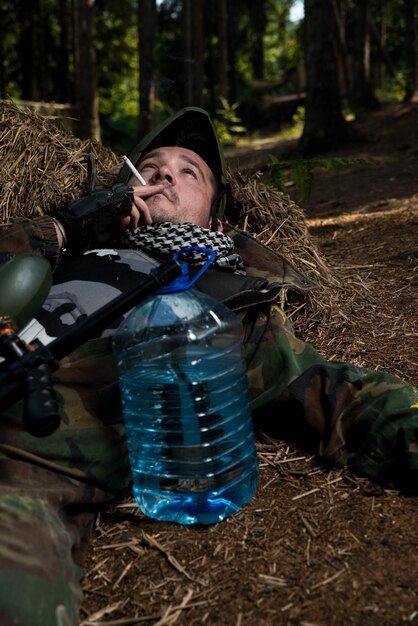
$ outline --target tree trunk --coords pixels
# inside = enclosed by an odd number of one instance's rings
[[[19,46],[20,50],[21,76],[21,83],[20,87],[23,100],[33,100],[37,98],[35,79],[36,79],[36,59],[35,32],[36,0],[28,0],[27,3],[19,2],[20,22],[21,26]]]
[[[228,80],[229,86],[228,95],[230,103],[236,103],[238,96],[238,89],[236,53],[238,46],[237,20],[234,15],[234,5],[236,9],[236,4],[235,0],[227,0],[227,10],[229,18],[227,24],[227,42],[228,50],[227,52],[229,61],[228,74]]]
[[[60,33],[58,57],[59,57],[58,69],[56,73],[56,80],[57,90],[60,102],[65,103],[72,102],[72,94],[71,83],[69,75],[70,59],[70,15],[67,0],[60,0],[59,5],[59,13]]]
[[[305,0],[305,36],[304,40],[306,75],[306,92],[305,121],[303,133],[298,145],[298,150],[305,155],[326,150],[338,145],[353,136],[350,127],[342,115],[338,82],[337,57],[335,45],[336,37],[336,24],[331,0]]]
[[[374,23],[369,20],[368,23],[368,27],[372,38],[377,48],[380,58],[384,63],[387,70],[392,78],[399,82],[397,75],[397,70],[384,45],[385,41],[385,24],[378,29]]]
[[[251,46],[251,55],[252,75],[254,79],[264,80],[265,71],[264,70],[264,36],[267,23],[265,9],[265,0],[259,0],[256,2],[252,2],[250,6],[250,14],[252,27]]]
[[[75,42],[75,66],[76,88],[76,105],[78,113],[78,120],[75,125],[75,134],[82,139],[88,138],[100,141],[100,129],[96,69],[96,58],[94,38],[94,6],[95,0],[75,0],[74,6],[75,12],[74,28]]]
[[[339,79],[339,83],[341,86],[341,95],[345,97],[349,97],[352,87],[352,77],[350,71],[348,50],[346,40],[346,26],[347,4],[347,0],[333,0],[334,13],[337,25],[338,38],[337,39],[338,67]]]
[[[193,103],[197,106],[203,107],[204,103],[204,84],[205,68],[204,45],[203,5],[203,0],[193,0],[192,5],[192,20],[193,42],[193,55],[194,59],[193,70]]]
[[[156,17],[157,17],[155,0],[138,0],[138,7],[139,67],[139,134],[141,136],[149,132],[152,126],[152,122],[154,107],[154,89],[155,43]]]
[[[383,60],[381,52],[385,47],[386,26],[384,16],[385,0],[378,0],[377,3],[376,14],[377,18],[375,22],[375,31],[371,30],[372,39],[375,39],[375,43],[377,47],[377,53],[375,56],[373,67],[374,84],[378,87],[382,87],[383,81]]]
[[[409,101],[418,102],[418,61],[417,38],[417,19],[415,6],[417,0],[404,0],[405,32],[405,48],[406,70],[406,84],[405,101]]]
[[[183,0],[182,17],[182,33],[183,55],[182,63],[183,73],[183,106],[189,106],[192,104],[193,96],[193,87],[192,48],[192,21],[191,0]]]
[[[375,109],[380,105],[373,92],[370,77],[370,37],[368,25],[368,20],[369,0],[356,0],[354,7],[355,26],[355,30],[353,50],[353,86],[351,103],[354,110],[358,113],[365,109]]]
[[[7,90],[8,80],[6,75],[5,54],[5,47],[4,43],[5,37],[5,30],[3,27],[4,22],[0,18],[0,99],[4,99],[7,98]]]
[[[37,9],[36,47],[37,52],[36,73],[36,84],[38,87],[38,98],[42,101],[49,101],[48,84],[48,76],[50,72],[50,66],[48,61],[47,52],[51,43],[46,13],[46,9],[43,3],[39,1]]]
[[[218,92],[220,97],[228,99],[227,72],[228,74],[227,45],[227,11],[226,0],[218,0],[217,4],[218,16],[217,14],[218,22]]]

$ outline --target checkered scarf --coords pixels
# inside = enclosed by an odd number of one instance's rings
[[[121,235],[120,242],[123,248],[140,248],[148,252],[174,255],[179,249],[194,246],[205,247],[214,250],[217,254],[213,265],[232,273],[245,274],[245,269],[242,259],[237,253],[233,252],[234,246],[233,240],[221,232],[215,232],[191,223],[178,224],[167,222],[157,224],[140,226],[133,230],[127,230]],[[207,255],[197,252],[193,252],[183,256],[188,263],[195,266],[202,265],[207,259]]]

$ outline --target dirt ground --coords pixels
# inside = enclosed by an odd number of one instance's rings
[[[235,516],[213,527],[187,527],[155,522],[144,517],[129,498],[115,504],[99,518],[88,560],[80,626],[147,624],[154,626],[269,626],[276,625],[321,626],[392,626],[418,623],[418,531],[416,498],[386,486],[379,486],[343,471],[326,469],[305,452],[281,441],[259,441],[260,478],[257,492],[251,503]],[[339,320],[324,324],[306,339],[329,358],[387,370],[416,385],[418,378],[418,297],[418,107],[397,104],[378,111],[357,124],[365,139],[331,154],[338,156],[362,156],[369,163],[339,171],[316,170],[311,197],[303,206],[312,233],[330,265],[343,276],[350,276],[350,298]],[[249,152],[244,149],[228,152],[230,165],[253,170],[263,169],[269,154],[291,155],[292,142],[280,142]],[[295,193],[290,180],[288,192]]]

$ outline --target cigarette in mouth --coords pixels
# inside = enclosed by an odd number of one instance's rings
[[[145,186],[146,185],[146,181],[145,180],[141,175],[127,156],[123,155],[122,154],[122,158],[133,174],[141,184],[141,185]]]

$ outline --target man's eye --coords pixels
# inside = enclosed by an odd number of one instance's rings
[[[197,179],[197,176],[195,171],[189,168],[184,168],[183,171],[186,174],[190,175],[194,178]]]

